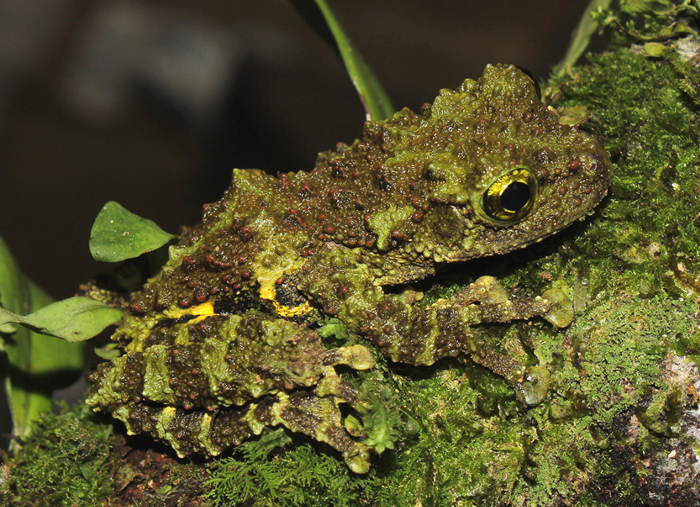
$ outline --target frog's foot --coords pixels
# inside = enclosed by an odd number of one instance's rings
[[[550,376],[549,371],[544,367],[538,366],[528,367],[522,379],[515,384],[516,388],[516,395],[519,401],[529,406],[537,405],[543,401],[548,391],[550,384]]]
[[[320,397],[332,397],[336,398],[338,403],[342,402],[347,404],[355,409],[360,402],[361,392],[353,386],[336,375],[328,375],[323,378],[314,389],[314,393]]]
[[[463,318],[467,324],[492,323],[504,323],[519,320],[527,320],[533,317],[540,316],[559,327],[567,327],[573,319],[573,307],[571,302],[561,290],[554,288],[547,291],[541,296],[529,299],[511,300],[505,288],[493,277],[485,276],[478,279],[472,284],[455,295],[453,304],[458,302]]]
[[[335,249],[320,253],[316,263],[307,263],[300,284],[313,300],[329,314],[337,315],[350,329],[375,343],[383,353],[393,361],[417,365],[431,365],[441,358],[464,353],[480,364],[513,383],[522,383],[527,372],[525,364],[518,359],[497,353],[489,345],[490,339],[481,324],[490,323],[503,323],[528,319],[538,316],[547,318],[559,325],[567,325],[566,298],[560,291],[550,291],[540,297],[516,300],[510,299],[508,291],[493,277],[483,277],[449,297],[443,298],[426,307],[415,304],[416,300],[402,295],[384,292],[381,286],[377,285],[369,266],[341,249]]]
[[[375,361],[370,351],[364,345],[354,345],[349,347],[344,347],[328,350],[323,359],[323,364],[327,366],[346,365],[356,370],[367,370],[375,367]]]
[[[573,320],[574,314],[574,309],[571,301],[559,288],[553,288],[546,291],[540,298],[549,302],[552,306],[542,315],[546,320],[558,327],[563,328],[569,326]]]
[[[256,435],[260,435],[265,428],[282,424],[293,432],[303,433],[321,442],[325,442],[341,453],[350,469],[357,473],[367,473],[370,465],[369,450],[367,446],[350,438],[341,423],[341,415],[338,405],[342,400],[332,396],[320,397],[306,390],[299,390],[289,394],[282,392],[267,396],[245,406],[221,408],[211,411],[196,409],[189,410],[173,407],[158,407],[141,402],[123,405],[113,413],[115,417],[124,422],[130,435],[145,433],[168,443],[180,457],[195,453],[219,456],[223,450],[238,445]]]
[[[344,347],[328,350],[322,360],[325,370],[323,377],[319,381],[313,392],[320,397],[326,397],[331,396],[337,398],[339,402],[343,402],[349,405],[355,409],[360,399],[360,392],[354,387],[340,378],[335,371],[334,367],[338,365],[346,365],[356,370],[366,370],[375,367],[375,360],[371,353],[365,346],[359,345],[354,345],[349,347]]]
[[[369,448],[365,445],[350,438],[341,423],[341,414],[338,408],[339,399],[332,396],[320,397],[313,393],[306,391],[298,391],[289,396],[287,400],[281,400],[280,421],[283,425],[292,431],[303,433],[319,441],[327,443],[340,452],[349,468],[354,472],[360,474],[367,473],[370,466]]]

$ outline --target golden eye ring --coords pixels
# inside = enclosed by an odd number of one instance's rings
[[[526,168],[516,168],[502,175],[489,186],[483,195],[483,211],[491,218],[498,221],[513,222],[520,220],[530,211],[537,196],[537,181],[533,174]]]

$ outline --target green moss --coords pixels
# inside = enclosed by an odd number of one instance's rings
[[[700,257],[700,203],[696,197],[700,187],[697,177],[700,149],[698,141],[697,84],[700,80],[700,70],[684,62],[675,42],[667,60],[651,59],[640,49],[621,49],[616,52],[592,57],[592,65],[578,68],[573,78],[555,83],[554,95],[562,98],[556,103],[562,107],[581,103],[589,108],[591,119],[587,126],[603,138],[614,163],[611,197],[598,212],[600,218],[572,241],[572,253],[578,254],[571,264],[587,275],[593,292],[626,288],[642,298],[664,293],[679,298],[687,289],[696,290],[699,282],[690,274],[698,272]]]
[[[116,464],[115,457],[110,454],[111,426],[99,423],[87,406],[81,404],[65,409],[61,415],[46,414],[34,425],[32,435],[26,439],[10,466],[9,491],[0,501],[4,505],[38,506],[43,505],[90,507],[100,504],[101,500],[114,491]]]
[[[207,485],[210,489],[207,497],[214,507],[237,505],[246,505],[258,507],[315,506],[324,506],[394,505],[389,497],[381,493],[381,487],[374,470],[367,476],[358,476],[349,471],[343,463],[335,457],[320,453],[309,443],[289,447],[292,440],[283,429],[265,432],[259,440],[246,442],[239,447],[234,456],[222,459],[210,465]]]

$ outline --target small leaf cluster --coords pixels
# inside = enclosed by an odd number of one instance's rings
[[[364,381],[360,388],[362,401],[358,408],[363,420],[363,426],[361,433],[365,438],[364,443],[375,450],[380,455],[387,449],[394,449],[399,436],[398,428],[401,424],[401,415],[390,387],[385,383],[381,383],[381,379]]]

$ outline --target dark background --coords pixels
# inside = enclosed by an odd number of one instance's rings
[[[360,135],[365,114],[341,63],[285,0],[0,0],[0,231],[25,272],[57,299],[66,298],[104,266],[92,260],[87,247],[91,224],[104,203],[114,199],[136,214],[152,219],[168,232],[177,232],[179,224],[194,224],[200,219],[202,203],[218,200],[229,183],[232,168],[258,167],[271,172],[311,169],[318,151],[332,148],[339,141],[350,142]],[[431,101],[442,87],[456,88],[466,77],[477,78],[486,63],[514,63],[543,78],[564,54],[572,31],[589,0],[432,0],[331,0],[331,4],[347,32],[386,87],[396,106],[418,109],[423,102]],[[205,54],[213,39],[220,52],[210,58],[219,61],[220,79],[208,79],[197,70],[199,47]],[[188,106],[188,68],[204,88],[215,82],[218,92],[209,94],[204,107]],[[167,55],[167,65],[159,75],[159,53]],[[180,95],[166,91],[179,83]],[[0,433],[9,432],[4,422]]]

